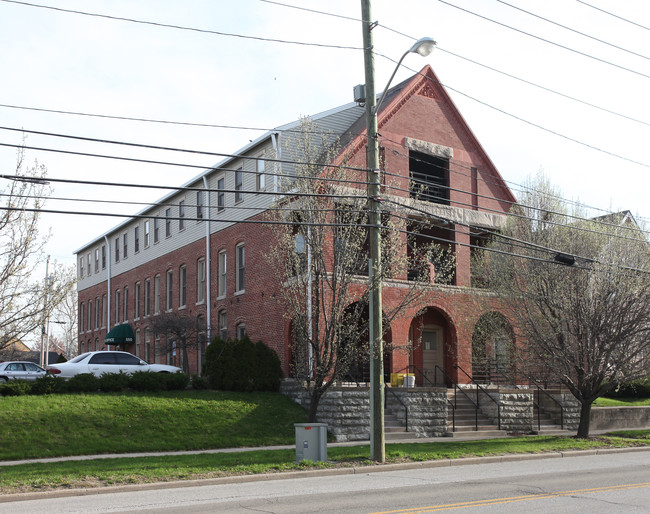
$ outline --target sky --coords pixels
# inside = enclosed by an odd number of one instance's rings
[[[14,174],[17,149],[24,135],[16,129],[232,154],[268,129],[353,101],[353,86],[364,82],[360,0],[288,0],[276,3],[259,0],[36,0],[23,3],[0,0],[0,174]],[[526,180],[542,170],[567,198],[587,204],[595,215],[627,208],[642,220],[650,218],[648,202],[650,162],[650,2],[639,0],[508,0],[372,0],[377,91],[382,90],[402,54],[421,36],[434,37],[438,49],[425,58],[410,53],[397,73],[394,84],[430,64],[488,155],[515,193]],[[178,186],[220,161],[218,157],[141,149],[26,133],[26,145],[41,148],[175,162],[197,167],[157,165],[28,149],[27,160],[45,165],[50,178]],[[163,190],[52,183],[53,192],[46,209],[131,215],[165,194]],[[58,263],[74,264],[74,251],[119,223],[123,218],[65,214],[43,214],[41,229],[52,234],[46,250]],[[49,112],[45,110],[223,126],[227,128],[133,121]]]

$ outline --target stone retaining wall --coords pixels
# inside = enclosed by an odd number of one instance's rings
[[[646,406],[630,406],[628,407],[596,407],[592,408],[590,418],[590,430],[632,429],[650,429],[650,407]]]
[[[447,388],[403,388],[391,388],[386,397],[386,411],[395,415],[404,423],[406,410],[408,410],[408,432],[413,433],[414,437],[438,437],[447,435]]]

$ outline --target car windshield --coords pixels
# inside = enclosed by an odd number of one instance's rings
[[[86,353],[82,354],[67,362],[73,363],[77,363],[82,361],[86,359],[90,354],[91,353]]]

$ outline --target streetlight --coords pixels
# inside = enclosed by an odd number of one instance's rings
[[[361,0],[365,74],[365,89],[367,136],[367,160],[369,211],[369,236],[370,240],[369,277],[370,282],[369,329],[371,378],[370,405],[371,414],[370,425],[370,436],[371,458],[377,462],[385,462],[383,355],[382,302],[380,228],[381,221],[379,199],[380,184],[379,169],[377,113],[383,101],[390,84],[403,60],[410,53],[417,53],[425,57],[431,53],[436,43],[432,38],[425,37],[417,41],[400,59],[377,105],[376,102],[372,30],[374,25],[371,21],[370,0]]]

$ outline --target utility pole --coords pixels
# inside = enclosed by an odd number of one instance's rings
[[[371,459],[377,462],[385,462],[383,351],[382,306],[381,233],[380,231],[381,217],[379,198],[380,186],[380,177],[378,147],[378,135],[372,30],[375,25],[371,20],[370,0],[361,0],[363,41],[365,72],[365,92],[367,135],[367,147],[366,162],[368,181],[369,234],[370,244],[369,269],[370,304],[369,309],[369,331],[371,376],[370,389],[370,437]]]
[[[47,324],[47,316],[46,314],[48,306],[49,280],[49,266],[50,256],[48,254],[46,264],[46,270],[44,282],[44,296],[43,309],[41,333],[40,356],[39,360],[41,367],[45,367],[46,363],[45,360],[46,348],[45,350],[46,337],[46,333],[48,329]],[[48,342],[49,344],[49,337]]]

